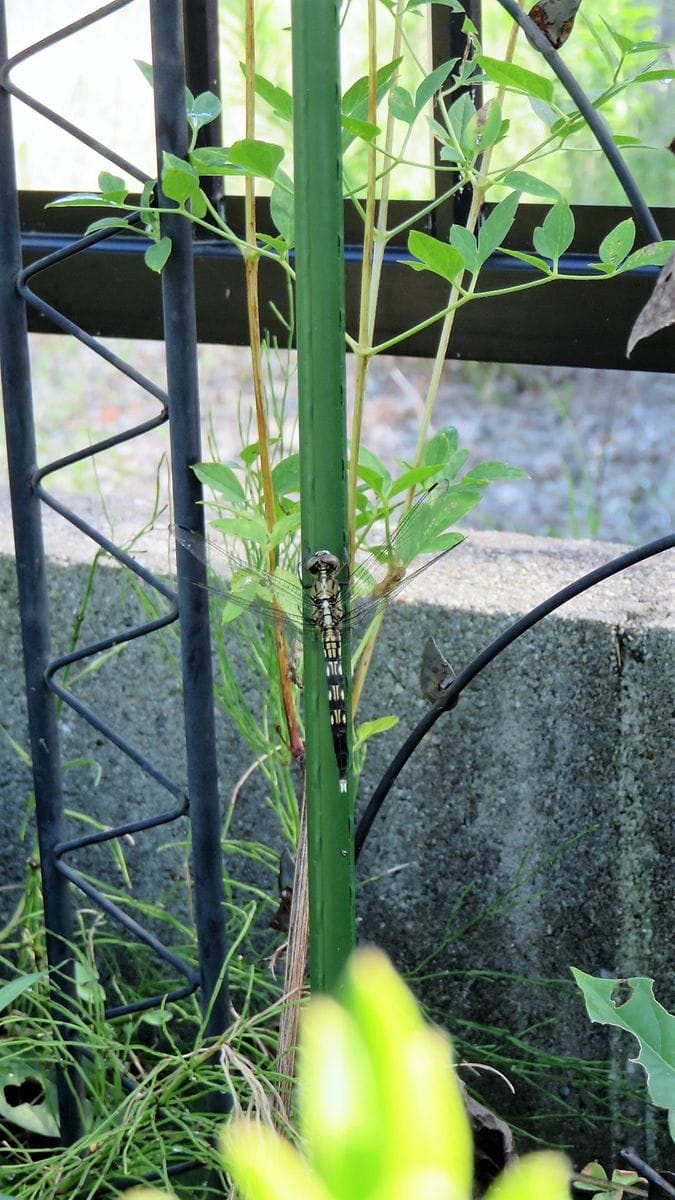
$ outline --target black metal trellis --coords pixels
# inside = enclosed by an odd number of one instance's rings
[[[29,284],[40,272],[106,239],[106,233],[84,237],[22,269],[9,96],[15,96],[143,183],[149,176],[12,84],[11,71],[15,64],[125,7],[132,0],[115,0],[8,60],[4,2],[0,4],[0,192],[0,351],[29,720],[54,1011],[63,1011],[62,1032],[66,1043],[73,1041],[67,1018],[76,1003],[73,962],[69,948],[73,925],[68,883],[75,885],[130,934],[148,946],[186,981],[166,994],[107,1010],[112,1017],[191,994],[199,985],[208,1038],[222,1033],[229,1020],[224,918],[208,608],[202,568],[188,556],[178,561],[178,594],[47,490],[45,480],[61,469],[169,422],[172,454],[173,500],[178,521],[198,531],[203,525],[199,488],[189,466],[200,458],[196,344],[190,230],[183,220],[166,218],[166,234],[172,238],[173,255],[162,277],[163,318],[167,351],[167,391],[162,390],[34,292]],[[159,414],[140,425],[37,468],[26,316],[29,307],[43,314],[58,331],[70,334],[149,393],[159,403]],[[188,790],[173,780],[123,737],[105,717],[78,699],[58,679],[63,669],[119,644],[140,638],[176,620],[180,616]],[[196,971],[91,884],[66,860],[82,848],[185,818],[190,817],[194,858],[200,864],[193,879],[199,967]],[[41,511],[45,503],[154,590],[167,607],[164,615],[120,634],[112,634],[66,655],[51,658]],[[68,838],[63,815],[58,732],[54,704],[57,695],[170,795],[173,806],[154,816],[81,837]],[[155,81],[155,105],[158,158],[164,149],[183,156],[186,152],[182,5],[179,0],[151,0],[150,8]],[[59,1072],[57,1084],[62,1141],[71,1143],[82,1132],[77,1065]],[[225,1112],[230,1098],[224,1093],[211,1097],[214,1109]]]

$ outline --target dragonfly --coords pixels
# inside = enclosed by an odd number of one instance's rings
[[[311,582],[305,584],[288,570],[263,571],[234,555],[226,546],[176,525],[172,529],[177,542],[209,567],[213,581],[208,589],[225,600],[222,619],[229,621],[247,611],[271,622],[281,622],[296,635],[309,627],[320,637],[324,660],[331,731],[341,793],[348,790],[348,748],[343,651],[343,632],[364,630],[400,590],[435,563],[463,540],[463,535],[446,529],[452,517],[448,480],[441,480],[424,493],[400,520],[392,537],[376,548],[365,561],[351,565],[328,550],[318,550],[307,556],[302,565]],[[407,575],[407,567],[419,553],[432,553],[432,558]]]

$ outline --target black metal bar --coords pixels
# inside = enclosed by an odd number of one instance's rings
[[[61,1141],[68,1145],[82,1134],[79,1079],[72,1027],[67,1017],[77,1009],[72,939],[72,915],[68,883],[58,871],[53,847],[63,838],[63,808],[59,738],[53,697],[43,675],[49,656],[48,600],[40,505],[33,486],[36,460],[36,449],[25,303],[15,287],[21,264],[21,247],[9,92],[0,86],[0,323],[0,355],[17,572],[24,663],[43,890],[51,994],[56,1012],[67,1014],[58,1019],[60,1033],[73,1056],[72,1065],[56,1069]],[[8,54],[4,0],[0,4],[0,63]]]
[[[675,1186],[660,1173],[653,1168],[634,1151],[631,1147],[620,1150],[621,1157],[652,1185],[649,1192],[650,1200],[656,1200],[654,1189],[661,1192],[664,1197],[675,1199]]]
[[[133,0],[112,0],[112,2],[99,8],[25,49],[10,59],[6,56],[0,66],[0,86],[42,116],[133,177],[143,182],[147,181],[148,177],[144,171],[117,154],[112,150],[15,85],[9,78],[12,68],[20,63],[128,5]]]
[[[545,301],[538,289],[493,298],[484,304],[469,304],[457,313],[451,351],[453,357],[494,362],[522,362],[669,372],[675,370],[675,328],[666,329],[641,342],[628,360],[625,351],[630,329],[653,288],[660,270],[656,266],[622,274],[608,281],[596,282],[597,294],[584,282],[546,284]],[[66,308],[74,320],[90,323],[105,336],[162,338],[157,277],[143,265],[144,239],[120,234],[78,254],[65,271],[48,270],[30,280],[36,289],[29,313],[29,328],[36,331],[53,330],[52,322],[85,341],[79,327],[54,314],[54,305]],[[248,340],[243,266],[239,252],[224,242],[200,240],[194,246],[198,329],[199,341],[243,345]],[[377,343],[444,306],[447,300],[445,282],[427,272],[416,273],[401,265],[407,254],[404,244],[392,247],[385,258],[375,334]],[[25,228],[39,231],[24,238],[29,263],[40,253],[79,242],[71,230],[75,210],[43,210],[51,194],[23,195]],[[561,273],[586,271],[597,258],[597,248],[604,235],[631,212],[624,205],[581,209],[573,250],[560,259]],[[285,336],[271,305],[283,311],[287,286],[275,264],[260,262],[261,320],[272,336]],[[481,288],[491,289],[534,280],[538,272],[499,253],[482,268]],[[361,253],[347,210],[346,287],[349,328],[357,318],[357,286]],[[545,204],[522,204],[507,243],[510,248],[531,248],[532,229],[546,216]],[[438,328],[430,326],[399,345],[396,352],[409,355],[434,356]],[[675,209],[657,208],[653,212],[666,238],[675,238]],[[257,200],[258,223],[264,232],[271,232],[268,198]],[[408,202],[393,202],[394,220],[410,218],[416,207]],[[229,222],[240,224],[241,197],[228,198]],[[56,221],[66,221],[66,230],[50,232]],[[595,321],[588,320],[589,302],[594,305]]]
[[[195,893],[195,915],[202,986],[201,999],[206,1018],[206,1037],[216,1037],[224,1031],[231,1017],[225,967],[227,952],[222,871],[208,600],[206,585],[206,566],[178,545],[177,562],[184,705]],[[166,346],[175,523],[193,532],[204,533],[204,512],[199,503],[202,489],[190,467],[201,458],[200,441],[196,323],[191,230],[184,217],[169,215],[162,219],[162,234],[172,239],[172,253],[162,275],[163,313]],[[178,156],[186,155],[187,135],[184,106],[183,28],[180,0],[150,0],[158,156],[160,164],[164,149]],[[225,1093],[211,1098],[216,1109],[226,1111],[232,1099]]]
[[[615,173],[634,212],[636,220],[650,242],[662,241],[662,235],[641,192],[619,150],[604,119],[595,107],[551,43],[528,14],[520,7],[516,0],[497,0],[501,5],[522,28],[529,41],[545,58],[586,121]]]
[[[464,29],[465,17],[469,16],[480,33],[481,27],[481,0],[463,0],[464,13],[452,11],[441,5],[429,5],[429,18],[431,22],[432,69],[453,58],[457,58],[462,61],[469,45],[469,40]],[[471,207],[472,189],[468,186],[447,201],[441,203],[433,212],[431,218],[432,230],[435,236],[447,239],[452,223],[465,224]],[[435,195],[439,197],[448,184],[448,180],[457,179],[452,173],[443,170],[435,172],[434,181]],[[482,88],[478,83],[468,88],[459,89],[453,95],[452,102],[460,98],[463,93],[469,92],[477,109],[482,103]],[[438,167],[447,167],[440,157],[441,143],[434,137],[434,161]]]
[[[186,79],[189,88],[195,96],[207,90],[220,97],[220,66],[218,16],[218,0],[183,0]],[[222,145],[222,120],[218,118],[198,130],[197,147]],[[213,204],[224,212],[224,207],[221,203],[224,197],[224,177],[210,176],[203,179],[201,186]]]
[[[466,687],[503,651],[524,633],[561,606],[603,580],[649,558],[675,548],[675,533],[670,533],[605,563],[560,590],[538,605],[507,628],[470,662],[455,678],[412,731],[393,759],[376,788],[358,824],[355,837],[355,857],[358,858],[373,823],[397,777],[414,751],[439,718],[455,706]]]

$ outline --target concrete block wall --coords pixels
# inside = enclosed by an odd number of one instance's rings
[[[590,1059],[614,1056],[614,1078],[623,1077],[634,1042],[588,1025],[579,993],[567,984],[570,964],[596,974],[652,976],[659,999],[672,1007],[673,779],[672,749],[675,696],[673,569],[671,554],[635,567],[570,603],[514,644],[473,683],[454,712],[441,720],[400,775],[359,861],[359,937],[383,944],[399,967],[417,973],[417,989],[438,1016],[482,1056],[496,1026],[523,1037],[511,1045],[518,1106],[550,1112],[550,1095],[556,1098],[558,1117],[541,1128],[544,1139],[572,1141],[576,1158],[599,1153],[597,1132],[584,1133],[584,1119],[597,1101],[572,1079],[564,1055]],[[621,547],[501,534],[474,534],[441,564],[412,583],[388,613],[360,718],[391,712],[401,717],[397,728],[371,742],[359,797],[360,811],[391,756],[425,709],[417,680],[424,638],[432,632],[457,671],[514,619],[565,584],[619,553]],[[167,772],[183,779],[182,724],[179,683],[162,645],[137,643],[84,680],[80,688]],[[65,771],[67,803],[108,823],[166,808],[166,799],[139,771],[65,713],[64,755],[94,757],[104,770],[99,784],[87,765]],[[0,542],[0,723],[19,743],[26,743],[22,669],[10,538],[6,526]],[[31,785],[29,771],[0,735],[0,900],[5,916],[13,908],[30,844],[18,844],[17,835]],[[181,822],[135,839],[125,852],[135,892],[155,897],[183,872]],[[51,560],[54,649],[64,647],[82,593],[89,551],[79,538],[54,525],[60,558]],[[138,602],[119,570],[102,564],[87,613],[83,638],[135,619]],[[282,839],[266,808],[260,777],[254,775],[237,800],[232,836],[261,838],[281,850]],[[222,723],[222,785],[224,802],[251,759],[244,742]],[[518,1065],[532,1045],[562,1057],[544,1076],[526,1082]],[[603,1134],[610,1154],[626,1135],[624,1105],[611,1099]],[[99,851],[81,864],[119,883],[110,858]],[[658,1140],[659,1122],[649,1116],[639,1144],[649,1158]],[[505,1086],[495,1079],[487,1090],[497,1107],[509,1111]]]

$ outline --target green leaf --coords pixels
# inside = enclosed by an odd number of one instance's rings
[[[370,122],[347,115],[342,115],[341,120],[342,128],[346,134],[352,135],[350,141],[355,138],[359,138],[367,142],[371,141],[379,134],[380,130],[378,126]]]
[[[128,220],[120,217],[110,217],[96,220],[87,226],[87,233],[95,232],[99,230],[117,228],[126,230],[128,232],[141,232],[136,228],[130,226]]]
[[[370,737],[386,731],[395,726],[399,721],[399,716],[390,715],[363,722],[356,726],[355,731],[355,741],[358,747],[366,742]]]
[[[547,274],[551,274],[551,269],[547,261],[535,255],[526,252],[514,250],[503,246],[501,250],[502,253],[520,260],[542,271]]]
[[[294,242],[294,201],[292,181],[280,166],[276,171],[275,181],[270,198],[270,213],[275,226],[286,242],[286,247],[290,248]]]
[[[462,145],[465,150],[475,153],[481,153],[497,142],[500,136],[502,128],[502,118],[501,107],[495,98],[475,112],[468,122],[462,135]]]
[[[521,92],[544,101],[550,104],[553,100],[553,84],[551,80],[527,69],[512,63],[507,63],[479,53],[476,57],[477,63],[490,80],[513,91]]]
[[[166,197],[182,205],[199,189],[199,180],[198,173],[192,165],[184,160],[164,150],[161,184],[162,189]]]
[[[479,268],[478,249],[475,237],[473,233],[465,227],[461,225],[452,225],[450,232],[450,242],[459,252],[464,260],[467,270],[473,274]]]
[[[440,463],[436,463],[436,470],[441,467],[440,473],[442,478],[451,481],[455,478],[468,459],[470,452],[466,449],[461,449],[453,444],[451,437],[448,444],[448,452],[444,460]],[[452,429],[451,432],[457,432]]]
[[[223,175],[229,173],[242,173],[239,168],[234,169],[229,157],[229,147],[218,147],[207,146],[198,147],[191,151],[189,157],[191,165],[195,168],[200,176],[213,175]]]
[[[618,269],[622,272],[639,267],[650,266],[663,266],[675,249],[675,240],[670,239],[647,245],[631,253]]]
[[[446,464],[451,456],[457,452],[458,446],[458,439],[457,430],[453,427],[446,427],[435,434],[427,443],[424,449],[423,461],[425,465],[437,466]]]
[[[549,130],[559,119],[559,114],[553,110],[549,104],[535,97],[530,97],[529,102],[530,106],[535,114],[544,124]]]
[[[665,68],[646,71],[634,76],[632,82],[650,82],[668,80],[672,80],[675,73],[675,68]]]
[[[419,262],[407,262],[407,265],[416,270],[428,270],[440,276],[453,283],[464,267],[464,260],[460,252],[453,246],[420,231],[412,230],[408,237],[408,250]]]
[[[423,79],[416,90],[415,99],[415,110],[418,115],[426,105],[443,85],[458,61],[456,57],[439,65]]]
[[[56,1116],[57,1111],[56,1088],[54,1082],[46,1076],[39,1064],[13,1058],[0,1074],[0,1117],[10,1124],[44,1137],[56,1138],[60,1135]],[[20,1088],[27,1080],[34,1081],[38,1088],[43,1094],[43,1098],[34,1103],[26,1102],[10,1105],[6,1100],[7,1088]]]
[[[293,103],[292,96],[284,89],[274,84],[263,76],[255,73],[254,80],[255,93],[269,105],[276,114],[283,120],[290,123],[293,117]],[[241,63],[241,69],[245,75],[245,64]]]
[[[0,987],[0,1012],[10,1007],[18,998],[22,994],[30,989],[36,981],[47,977],[47,971],[40,971],[22,975]]]
[[[378,495],[382,495],[385,489],[391,483],[391,474],[383,461],[365,446],[361,444],[359,448],[358,461],[358,474],[375,490]]]
[[[300,494],[300,454],[294,453],[281,460],[272,470],[272,480],[275,496],[279,498],[291,494]]]
[[[228,518],[218,518],[211,522],[211,527],[222,533],[227,537],[253,543],[260,546],[266,546],[268,535],[267,527],[264,519],[261,515],[254,513],[246,515],[239,515]]]
[[[408,469],[396,478],[387,492],[387,499],[390,500],[401,493],[420,484],[426,484],[438,475],[440,462],[431,462],[423,466]]]
[[[157,1010],[149,1010],[141,1014],[141,1020],[148,1025],[159,1028],[163,1028],[173,1017],[173,1011],[168,1008],[164,1008]]]
[[[462,483],[473,484],[484,486],[491,482],[506,479],[529,479],[528,473],[523,470],[498,460],[487,460],[474,466],[463,476]]]
[[[274,180],[276,172],[284,156],[283,148],[275,144],[255,139],[243,139],[234,143],[230,148],[229,154],[230,162],[244,170],[247,174]]]
[[[537,178],[524,171],[515,170],[508,173],[503,179],[503,183],[523,193],[547,199],[557,200],[561,195],[558,189],[552,185]]]
[[[478,230],[478,257],[481,266],[501,244],[513,224],[520,200],[520,192],[512,192],[495,206]]]
[[[97,193],[74,193],[61,197],[47,204],[46,207],[91,207],[120,208],[118,203]]]
[[[151,64],[141,60],[133,60],[151,87],[154,87],[153,69]]]
[[[217,96],[210,92],[204,92],[197,96],[188,107],[187,112],[188,125],[195,131],[210,123],[220,115],[222,106]]]
[[[428,4],[434,3],[448,7],[453,11],[460,14],[465,14],[465,9],[460,0],[409,0],[406,11],[410,11]]]
[[[675,1016],[669,1013],[653,996],[653,980],[645,977],[632,977],[624,980],[597,978],[571,967],[572,974],[583,994],[587,1011],[591,1021],[615,1026],[629,1032],[638,1040],[640,1047],[638,1056],[630,1060],[642,1066],[647,1074],[648,1091],[653,1103],[671,1110],[675,1108]],[[612,998],[627,988],[629,993],[626,1000]]]
[[[457,141],[462,145],[463,141],[464,132],[470,120],[474,117],[476,110],[472,100],[468,92],[465,92],[451,105],[448,111],[448,121]],[[446,139],[448,135],[444,133]]]
[[[201,219],[205,217],[207,210],[207,200],[205,192],[200,188],[190,197],[188,202],[190,211],[196,218]]]
[[[441,148],[440,157],[443,161],[447,161],[457,163],[464,162],[466,157],[463,151],[457,149],[447,144]]]
[[[269,533],[267,544],[268,548],[275,548],[283,542],[300,528],[301,520],[301,513],[299,505],[293,511],[278,519]],[[296,583],[295,578],[292,583]]]
[[[171,252],[172,245],[170,237],[163,237],[157,242],[152,242],[145,252],[144,260],[148,268],[155,272],[160,273],[167,261]]]
[[[542,225],[534,229],[533,240],[535,248],[543,257],[552,259],[556,267],[559,258],[569,246],[573,240],[575,226],[573,214],[565,199],[560,199],[549,210]]]
[[[607,234],[601,243],[598,251],[601,262],[617,266],[626,258],[634,243],[636,231],[634,222],[631,217],[622,222]]]
[[[98,181],[99,189],[104,196],[116,203],[121,204],[125,201],[128,191],[124,180],[120,177],[113,175],[106,171],[99,172]]]
[[[368,75],[361,77],[347,89],[342,99],[341,109],[342,115],[351,115],[357,117],[367,117],[369,86]],[[378,68],[376,79],[378,102],[385,93],[392,77],[395,73],[401,61],[400,57]]]
[[[192,469],[199,480],[218,494],[222,495],[229,501],[240,503],[245,502],[245,492],[237,476],[230,466],[225,463],[217,462],[202,462],[194,465]]]
[[[394,118],[401,121],[406,124],[410,125],[415,121],[417,114],[416,109],[410,94],[403,86],[397,86],[391,89],[388,99],[389,110]]]

